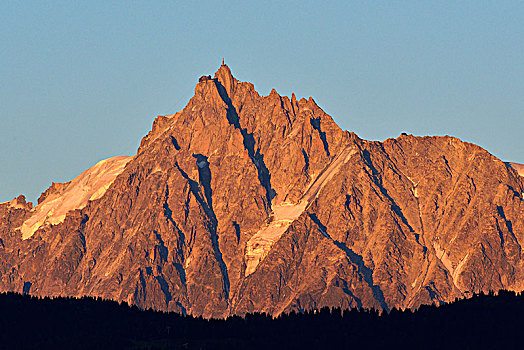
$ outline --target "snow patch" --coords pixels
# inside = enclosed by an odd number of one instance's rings
[[[157,165],[151,170],[150,175],[157,173],[165,173],[165,171],[159,166]]]
[[[512,168],[515,169],[520,176],[524,177],[524,164],[513,163],[509,163]]]
[[[458,286],[458,279],[460,275],[464,268],[464,266],[469,256],[469,253],[467,253],[465,257],[460,261],[455,270],[452,276],[453,276],[453,280],[455,285]]]
[[[418,183],[415,183],[412,179],[412,178],[404,174],[408,180],[412,183],[413,191],[412,189],[413,194],[417,199],[418,197],[418,187],[417,189]]]
[[[47,224],[51,225],[55,225],[64,221],[66,214],[70,211],[83,208],[89,202],[101,198],[115,179],[123,170],[125,166],[132,158],[128,156],[117,156],[99,162],[95,165],[82,173],[77,177],[71,181],[69,185],[59,192],[51,194],[42,202],[32,209],[33,214],[19,228],[22,233],[22,239],[28,239],[42,226]]]
[[[245,258],[247,267],[246,266],[245,276],[252,274],[256,269],[258,265],[267,255],[276,241],[278,240],[291,224],[291,223],[299,217],[308,205],[308,201],[302,201],[297,204],[287,204],[277,205],[273,207],[273,221],[268,225],[253,235],[247,243]]]
[[[245,276],[252,274],[256,269],[258,265],[267,255],[273,246],[280,238],[294,221],[306,210],[308,206],[319,194],[324,187],[339,170],[342,165],[348,162],[352,155],[358,152],[352,147],[346,146],[334,159],[314,181],[305,192],[299,202],[295,204],[286,202],[272,207],[273,213],[273,220],[265,227],[252,236],[247,243],[245,257],[246,265]]]
[[[439,244],[435,242],[434,244],[433,242],[433,246],[435,250],[437,258],[442,262],[445,267],[450,273],[450,275],[453,275],[454,269],[447,253],[441,248]]]
[[[459,287],[459,277],[464,268],[464,266],[469,256],[468,252],[465,257],[461,259],[456,268],[453,268],[453,265],[447,253],[441,248],[439,244],[435,242],[433,246],[435,250],[437,258],[441,261],[450,274],[452,278],[453,282],[457,289],[458,289],[462,292],[462,288]]]

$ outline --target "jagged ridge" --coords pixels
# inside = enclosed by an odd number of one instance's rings
[[[213,77],[201,78],[190,101],[182,111],[155,119],[151,132],[143,139],[136,155],[129,160],[101,195],[69,210],[60,223],[42,226],[24,241],[18,228],[33,215],[33,208],[5,203],[0,205],[0,291],[24,291],[37,295],[101,296],[157,309],[214,317],[258,311],[275,315],[292,310],[310,310],[325,306],[348,307],[403,308],[448,301],[475,292],[501,289],[522,290],[523,180],[514,169],[477,146],[449,137],[417,137],[406,135],[380,142],[369,142],[339,128],[312,100],[283,97],[274,90],[267,96],[260,96],[251,84],[235,80],[228,66],[222,65]]]

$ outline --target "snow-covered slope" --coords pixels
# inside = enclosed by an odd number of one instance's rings
[[[511,166],[512,167],[517,171],[519,175],[524,177],[524,164],[513,163],[509,163]]]
[[[265,227],[258,232],[248,241],[246,249],[246,265],[245,275],[247,276],[253,273],[256,269],[259,263],[266,257],[274,243],[277,242],[289,227],[306,209],[311,202],[317,197],[319,193],[330,180],[339,170],[342,165],[348,162],[351,156],[357,152],[353,147],[349,146],[342,150],[310,186],[297,204],[285,203],[273,207],[273,220]]]
[[[24,222],[20,229],[22,233],[22,239],[29,239],[42,225],[49,224],[53,225],[63,222],[67,213],[72,210],[83,208],[91,200],[95,200],[101,197],[113,182],[118,175],[122,172],[125,166],[133,157],[128,156],[116,156],[99,162],[95,165],[82,173],[77,177],[54,193],[49,194],[44,200],[32,209],[33,213],[31,217]]]

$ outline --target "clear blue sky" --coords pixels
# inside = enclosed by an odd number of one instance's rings
[[[282,95],[310,96],[345,129],[356,132],[363,139],[382,140],[406,132],[418,135],[452,135],[480,145],[501,159],[524,163],[524,3],[520,1],[409,1],[311,2],[215,1],[211,2],[113,1],[30,1],[22,3],[0,0],[0,203],[23,193],[33,202],[51,183],[68,181],[99,160],[120,154],[134,154],[142,137],[149,131],[156,115],[173,113],[183,108],[192,95],[199,75],[215,73],[223,56],[237,79],[253,82],[260,93],[266,95],[273,87]]]

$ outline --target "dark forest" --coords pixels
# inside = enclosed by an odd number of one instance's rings
[[[422,348],[517,348],[523,341],[522,321],[524,313],[524,296],[511,292],[501,291],[496,294],[475,294],[470,298],[439,306],[422,306],[417,311],[392,309],[390,313],[380,313],[376,310],[345,310],[324,308],[310,312],[283,314],[276,318],[260,313],[231,317],[225,320],[196,318],[189,316],[140,309],[123,303],[87,297],[79,299],[71,298],[41,298],[13,293],[0,294],[0,348],[123,348],[152,349],[171,348],[178,349],[287,348],[384,348],[389,347]]]

